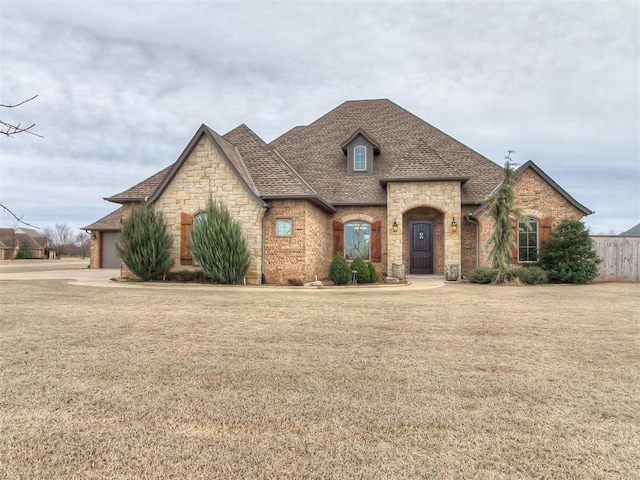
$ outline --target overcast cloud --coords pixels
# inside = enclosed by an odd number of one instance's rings
[[[507,150],[515,150],[514,161],[522,163],[530,159],[594,214],[585,220],[593,233],[622,232],[640,222],[639,73],[640,69],[639,4],[635,1],[482,1],[358,2],[80,1],[0,1],[0,104],[12,104],[38,94],[38,98],[16,109],[0,109],[0,120],[37,124],[34,130],[45,138],[24,134],[0,140],[0,200],[29,222],[42,227],[63,222],[80,229],[119,207],[102,200],[131,186],[175,161],[202,122],[222,135],[243,122],[268,142],[296,125],[307,124],[348,99],[388,98],[501,165]],[[16,223],[7,213],[1,213],[0,226],[9,228]]]

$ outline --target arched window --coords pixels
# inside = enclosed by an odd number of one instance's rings
[[[519,222],[518,227],[518,262],[536,262],[538,259],[538,221],[532,218],[523,222]]]
[[[356,146],[354,149],[354,164],[353,171],[367,171],[366,156],[366,146]]]
[[[344,224],[344,253],[345,259],[350,260],[360,257],[364,260],[367,261],[371,260],[371,225],[364,222],[357,221]]]

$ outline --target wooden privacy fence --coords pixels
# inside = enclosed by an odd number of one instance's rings
[[[592,236],[594,247],[598,255],[603,261],[600,265],[598,277],[593,281],[598,282],[640,282],[640,237],[628,236]]]

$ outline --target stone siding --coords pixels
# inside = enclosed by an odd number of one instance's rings
[[[206,137],[202,137],[194,149],[159,198],[155,202],[154,207],[162,212],[169,232],[174,240],[170,256],[175,259],[174,270],[188,270],[197,268],[180,265],[181,214],[186,213],[193,216],[206,210],[207,202],[210,196],[225,205],[230,212],[231,218],[239,222],[250,253],[251,263],[246,276],[247,282],[251,284],[259,284],[261,279],[262,257],[262,219],[265,209],[258,198],[252,195],[248,188],[240,179],[233,168],[224,157],[220,149]]]
[[[461,265],[461,231],[453,232],[448,227],[455,216],[457,224],[461,224],[461,186],[459,181],[433,181],[431,182],[393,182],[387,184],[387,224],[391,226],[395,220],[399,223],[399,232],[390,234],[390,240],[388,244],[387,271],[391,272],[391,265],[395,263],[407,265],[408,259],[408,239],[405,238],[408,225],[403,219],[406,213],[419,207],[424,207],[441,212],[440,221],[434,224],[437,248],[438,229],[442,238],[441,257],[435,259],[434,272],[444,272],[447,265]]]

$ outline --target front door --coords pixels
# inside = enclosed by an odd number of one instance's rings
[[[409,273],[414,274],[433,274],[433,221],[423,220],[425,221],[410,221],[410,260]]]

